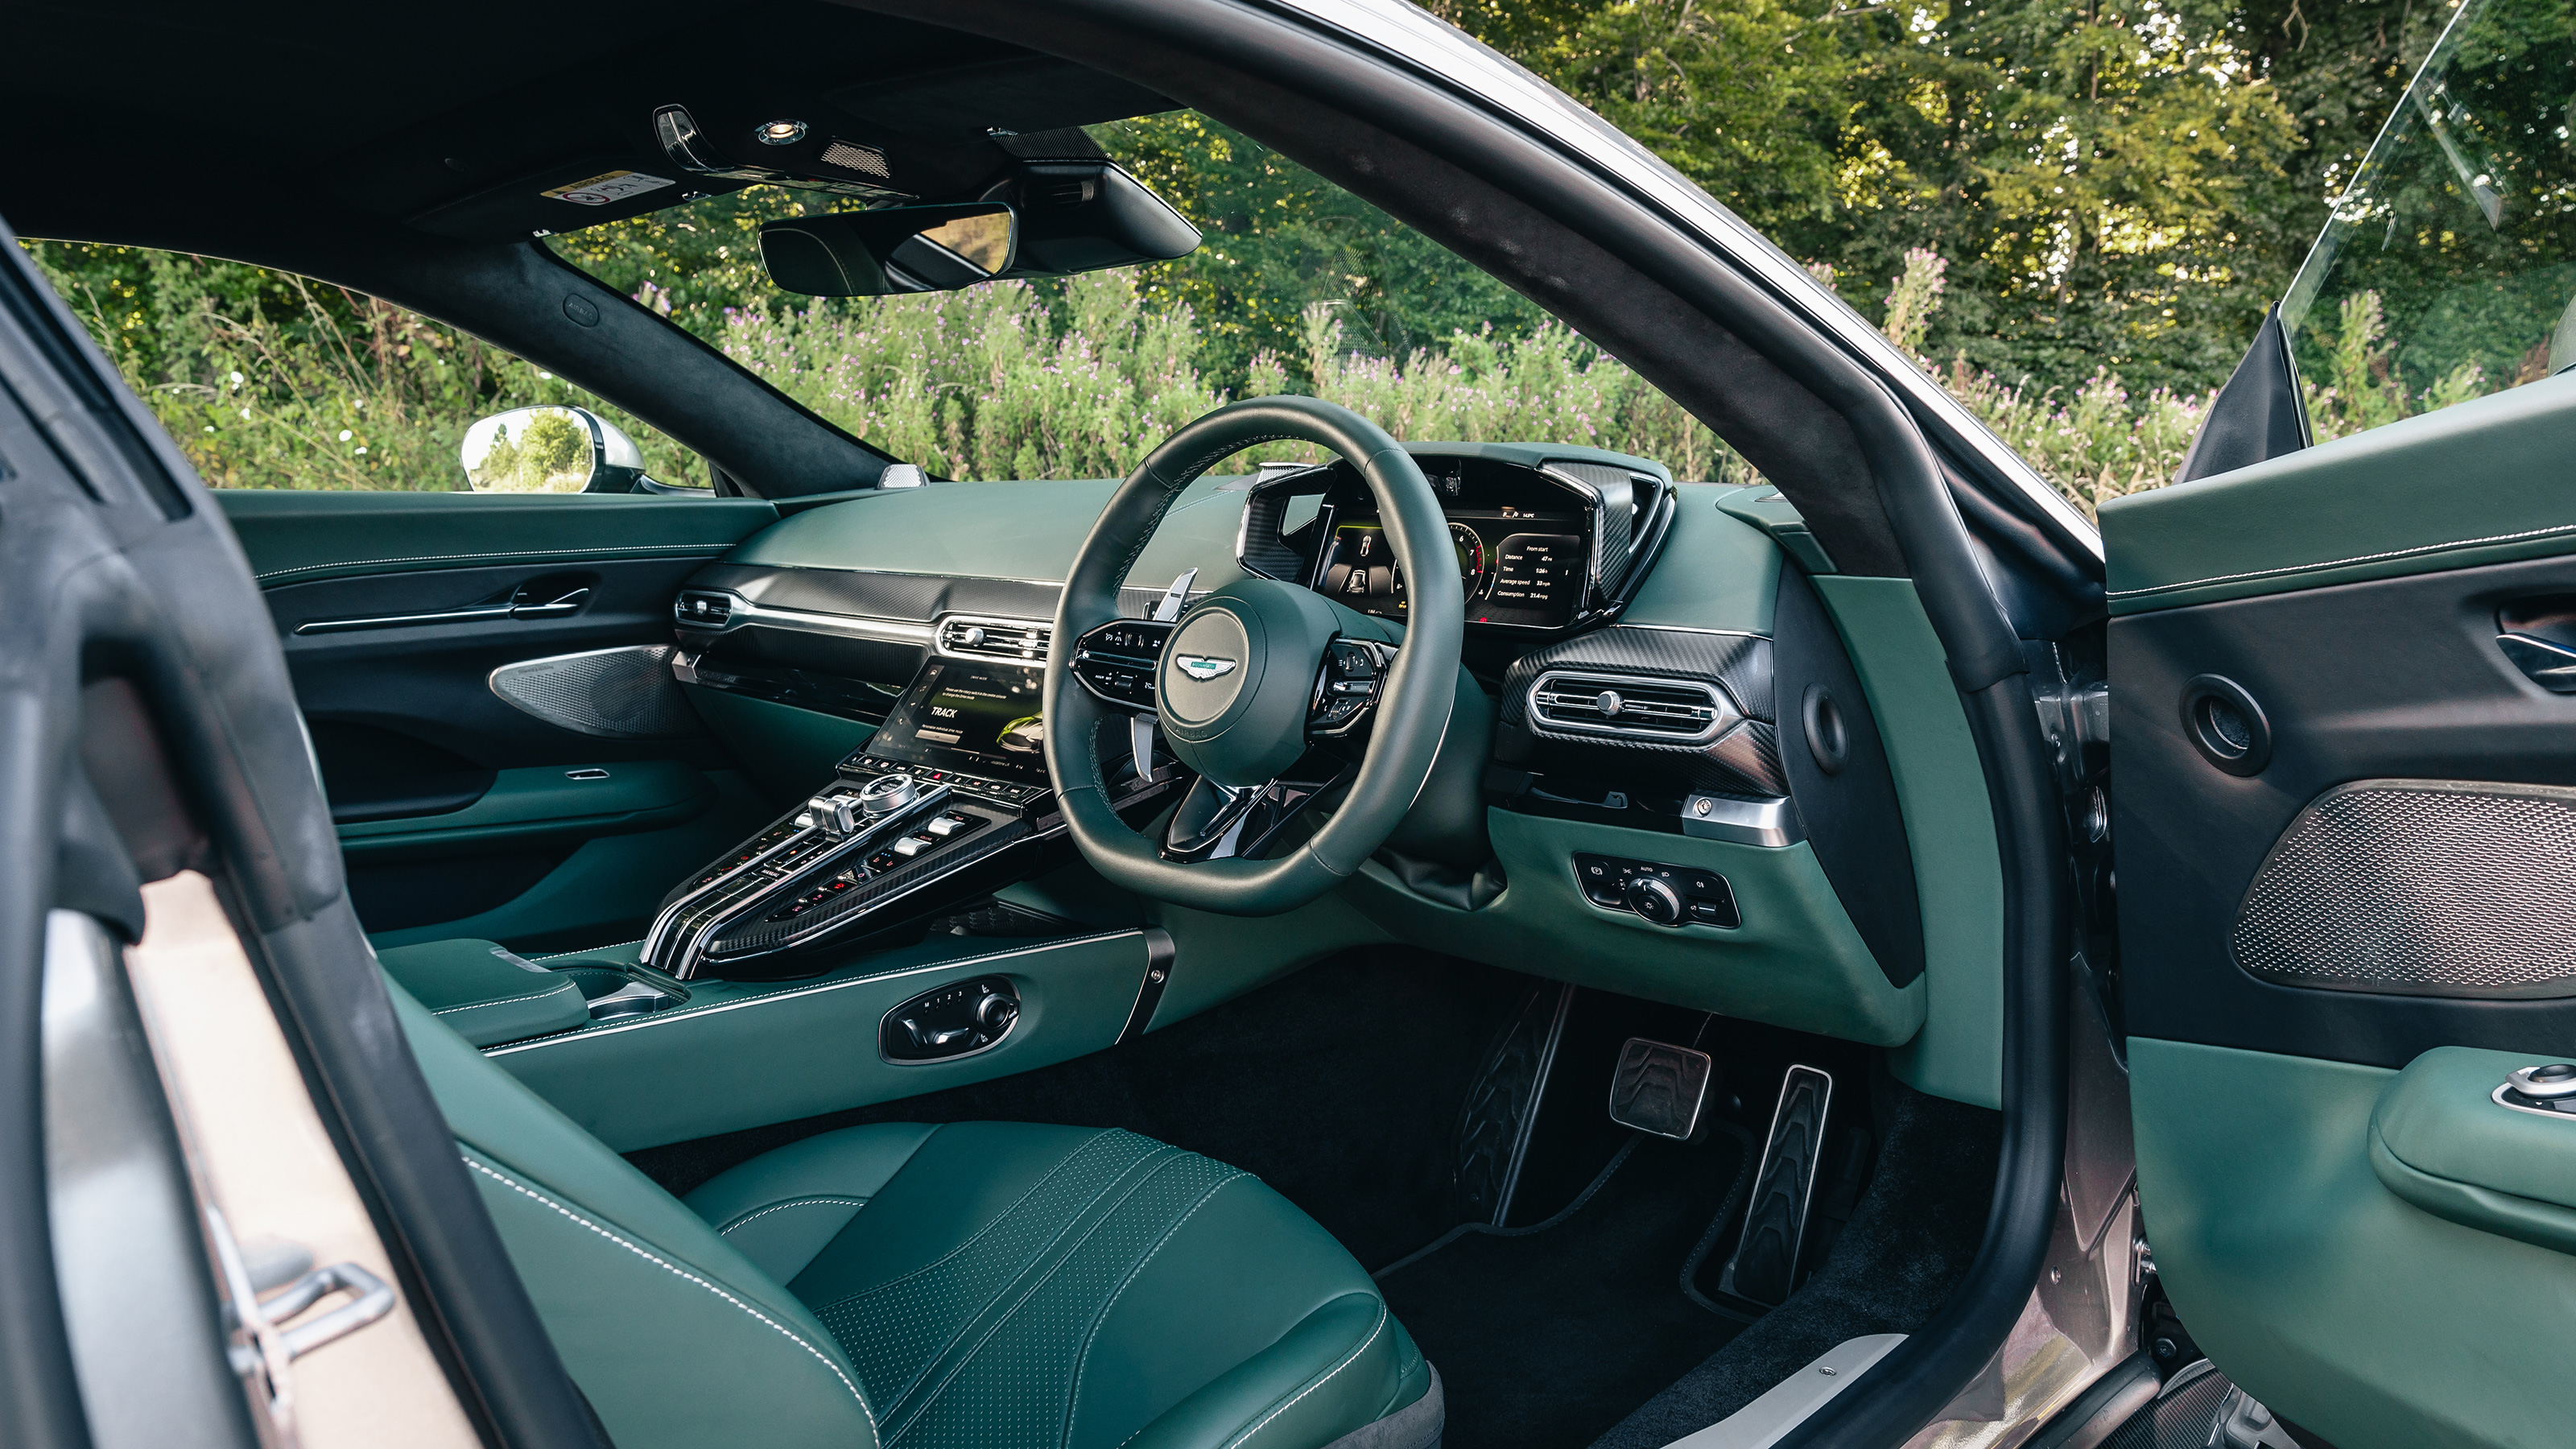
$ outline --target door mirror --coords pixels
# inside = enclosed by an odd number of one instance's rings
[[[643,457],[637,445],[621,430],[584,408],[542,404],[481,418],[468,428],[460,449],[460,461],[472,491],[561,493],[661,491],[646,475]]]
[[[988,281],[1010,269],[1016,259],[1018,226],[1013,208],[995,203],[972,203],[837,213],[775,221],[759,228],[762,261],[772,281],[786,291],[819,296],[861,296],[958,289]]]

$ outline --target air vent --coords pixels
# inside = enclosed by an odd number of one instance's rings
[[[726,593],[694,590],[681,592],[675,600],[674,613],[676,622],[682,629],[722,630],[730,620],[735,602],[733,596]]]
[[[1713,685],[1690,680],[1554,671],[1542,674],[1530,688],[1529,713],[1534,730],[1543,736],[1613,739],[1646,746],[1690,748],[1712,743],[1743,717],[1725,694]]]
[[[940,621],[937,634],[939,652],[953,657],[991,659],[1034,664],[1044,659],[1052,632],[1048,624],[1025,620],[950,615]]]

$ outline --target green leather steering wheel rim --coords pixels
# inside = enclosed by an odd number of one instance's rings
[[[1455,554],[1437,496],[1411,456],[1383,429],[1348,409],[1312,398],[1277,396],[1236,402],[1185,425],[1153,452],[1114,494],[1081,546],[1063,588],[1046,662],[1043,699],[1045,755],[1069,833],[1086,860],[1114,885],[1170,904],[1232,915],[1273,915],[1313,901],[1347,878],[1389,837],[1418,797],[1436,759],[1454,702],[1465,613]],[[1327,448],[1355,466],[1376,499],[1385,535],[1411,587],[1403,643],[1382,684],[1368,748],[1347,796],[1329,820],[1297,848],[1273,859],[1174,862],[1116,815],[1098,764],[1100,729],[1126,719],[1091,697],[1069,673],[1075,641],[1083,632],[1120,616],[1119,588],[1161,520],[1184,490],[1214,464],[1258,443],[1295,440]]]

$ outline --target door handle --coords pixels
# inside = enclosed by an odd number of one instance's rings
[[[308,621],[295,627],[297,636],[402,627],[509,619],[524,620],[566,617],[578,612],[587,602],[591,590],[586,584],[545,602],[534,602],[522,590],[506,602],[476,605],[465,608],[394,615],[364,616]]]
[[[2497,635],[2497,645],[2507,658],[2527,677],[2545,689],[2562,694],[2576,694],[2576,649],[2525,632],[2507,631]]]

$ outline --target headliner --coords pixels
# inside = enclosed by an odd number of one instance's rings
[[[218,11],[164,0],[37,0],[10,6],[0,124],[29,142],[0,156],[0,214],[23,234],[150,245],[236,256],[302,227],[499,242],[611,220],[740,184],[686,176],[671,165],[652,136],[655,107],[684,103],[711,134],[783,115],[885,153],[899,189],[928,200],[973,194],[1016,154],[1088,152],[1080,135],[1039,133],[1169,109],[1172,103],[1130,83],[1002,42],[810,0],[715,6],[659,0],[460,0],[432,9],[291,3]],[[618,168],[683,182],[609,207],[576,207],[541,192]]]

